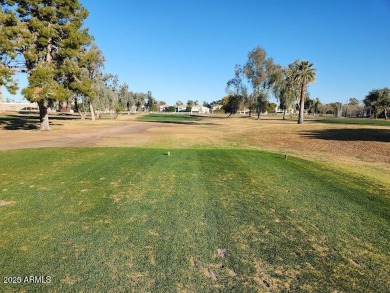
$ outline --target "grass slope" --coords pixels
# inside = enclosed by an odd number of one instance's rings
[[[149,114],[138,117],[137,120],[146,121],[167,122],[185,122],[189,121],[189,122],[202,120],[201,119],[200,117],[187,115],[181,114]]]
[[[361,178],[337,173],[321,165],[294,158],[284,159],[281,155],[249,150],[212,150],[190,149],[171,150],[171,156],[162,155],[166,150],[121,148],[39,149],[1,152],[0,191],[0,276],[49,275],[52,279],[52,284],[0,284],[0,291],[5,292],[13,290],[120,292],[128,291],[141,292],[147,291],[174,292],[178,291],[207,292],[219,290],[229,292],[264,290],[285,291],[316,291],[385,292],[389,289],[390,260],[389,256],[390,202],[388,189]]]

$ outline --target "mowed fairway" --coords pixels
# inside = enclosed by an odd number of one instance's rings
[[[53,148],[9,151],[0,152],[1,169],[0,174],[0,276],[51,276],[51,284],[0,284],[0,292],[25,290],[69,292],[122,292],[126,291],[193,292],[223,291],[227,292],[280,291],[312,291],[385,292],[389,290],[390,260],[390,192],[385,186],[358,175],[351,175],[330,169],[326,165],[277,154],[246,149],[192,148],[170,149],[144,148]]]

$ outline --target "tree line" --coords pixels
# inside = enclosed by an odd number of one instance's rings
[[[386,87],[382,89],[375,89],[369,92],[369,93],[365,98],[363,101],[369,111],[369,116],[374,116],[372,117],[378,118],[378,116],[382,111],[384,116],[384,117],[387,121],[388,112],[390,107],[390,89]]]
[[[243,65],[235,65],[234,77],[227,82],[226,91],[228,95],[221,100],[212,103],[216,104],[221,103],[225,112],[230,115],[235,114],[241,109],[246,108],[250,117],[253,112],[257,113],[257,119],[260,119],[261,112],[275,112],[276,104],[268,102],[271,95],[273,95],[279,103],[278,108],[283,111],[283,119],[285,119],[286,113],[289,109],[298,111],[298,124],[303,123],[303,117],[304,111],[310,114],[332,114],[338,117],[344,116],[371,117],[377,118],[380,114],[387,120],[390,104],[390,99],[389,88],[372,90],[362,101],[364,106],[355,98],[351,98],[344,104],[339,102],[322,104],[319,98],[311,99],[308,90],[308,84],[315,82],[316,74],[316,70],[311,62],[304,60],[297,60],[285,67],[275,63],[271,57],[268,57],[266,51],[261,47],[255,47],[248,55],[247,62]]]
[[[284,68],[280,65],[275,63],[271,57],[267,57],[266,51],[261,47],[256,47],[249,53],[247,62],[243,65],[236,65],[235,69],[234,78],[228,81],[226,89],[228,96],[225,101],[224,109],[226,113],[232,114],[236,113],[243,103],[249,110],[249,117],[254,110],[257,114],[257,119],[260,119],[261,113],[266,111],[269,106],[269,98],[272,93],[279,102],[279,106],[284,112],[283,119],[287,111],[294,101],[299,101],[298,106],[299,110],[298,123],[303,123],[303,114],[308,85],[315,81],[316,71],[313,64],[306,60],[298,60]]]

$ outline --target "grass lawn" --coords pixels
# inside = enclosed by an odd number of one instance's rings
[[[390,120],[378,119],[358,118],[333,118],[329,119],[321,119],[315,120],[321,123],[336,124],[340,124],[359,125],[363,125],[382,126],[386,126],[390,127]]]
[[[163,154],[169,150],[137,148],[104,148],[56,149],[52,148],[0,152],[0,276],[51,276],[51,284],[0,284],[0,292],[27,290],[69,292],[100,292],[149,291],[170,292],[185,291],[198,292],[223,291],[227,292],[276,291],[312,291],[385,292],[389,290],[390,260],[390,194],[388,189],[364,178],[336,172],[323,165],[291,157],[287,160],[281,155],[251,150],[231,149],[171,149],[171,157]]]
[[[202,119],[201,117],[197,116],[186,115],[178,113],[179,114],[149,114],[138,117],[137,120],[146,121],[167,122],[187,122],[198,121]]]

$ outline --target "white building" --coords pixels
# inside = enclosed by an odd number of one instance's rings
[[[176,112],[185,112],[187,107],[185,105],[181,105],[176,107]]]
[[[212,112],[216,111],[214,110],[218,110],[222,109],[223,105],[219,104],[213,104],[211,109],[212,109]]]
[[[210,113],[210,109],[206,107],[202,106],[193,106],[191,109],[191,114],[195,113],[198,114],[208,114]]]
[[[165,104],[164,105],[160,105],[159,108],[159,112],[164,112],[168,111],[169,105]]]

